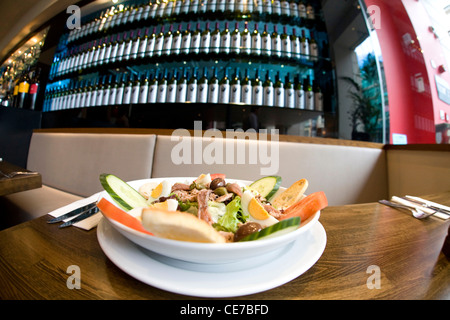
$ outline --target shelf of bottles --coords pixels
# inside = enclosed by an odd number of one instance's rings
[[[297,0],[171,0],[169,1],[143,2],[129,1],[85,18],[80,29],[71,30],[63,36],[50,71],[43,108],[44,112],[95,106],[164,103],[206,103],[255,105],[302,109],[322,112],[324,108],[324,98],[320,86],[330,81],[327,36],[321,16],[318,1],[305,2]]]
[[[5,107],[13,107],[34,110],[36,109],[36,98],[39,90],[40,78],[40,69],[37,65],[39,57],[47,35],[49,28],[45,28],[28,39],[24,44],[8,57],[0,67],[0,104]]]

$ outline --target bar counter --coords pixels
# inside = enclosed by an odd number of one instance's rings
[[[409,213],[374,203],[327,207],[321,212],[320,221],[326,231],[327,241],[325,250],[317,262],[307,271],[288,283],[268,291],[234,298],[251,300],[342,299],[383,299],[392,300],[414,299],[450,299],[450,260],[441,252],[449,229],[449,220],[444,221],[433,217],[423,220],[416,220]],[[50,217],[46,215],[0,232],[0,299],[61,299],[65,300],[92,299],[198,299],[161,290],[136,280],[114,265],[106,256],[99,245],[96,229],[86,231],[73,227],[61,229],[46,222]],[[77,265],[81,272],[81,289],[69,289],[66,283],[71,274],[67,267]],[[422,198],[450,206],[450,191],[437,194],[427,195]],[[375,287],[372,282],[377,270],[378,276]]]

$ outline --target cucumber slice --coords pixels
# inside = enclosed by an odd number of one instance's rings
[[[301,220],[300,217],[296,216],[279,222],[275,224],[260,230],[249,235],[239,241],[250,241],[257,240],[266,239],[279,236],[293,231],[299,228]]]
[[[100,174],[100,181],[104,189],[121,208],[128,211],[134,208],[141,207],[146,207],[148,206],[145,198],[137,191],[125,182],[119,178],[114,175],[110,174]]]
[[[277,192],[281,184],[282,178],[279,176],[267,176],[253,182],[249,187],[249,188],[258,192],[262,196],[268,200]]]

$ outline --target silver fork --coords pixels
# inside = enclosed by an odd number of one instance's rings
[[[38,172],[26,171],[19,171],[11,172],[7,174],[1,171],[0,170],[0,175],[1,173],[4,177],[11,178],[17,175],[34,175],[38,174]]]
[[[426,213],[419,209],[406,206],[407,205],[404,205],[385,200],[379,200],[379,203],[396,208],[399,208],[409,210],[415,218],[420,219],[424,219],[430,216],[435,214],[438,211],[435,211],[431,213]]]

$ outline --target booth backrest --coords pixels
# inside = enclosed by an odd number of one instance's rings
[[[31,139],[28,157],[27,168],[41,173],[43,184],[51,187],[82,196],[88,196],[102,190],[99,178],[100,173],[112,173],[126,180],[133,180],[145,178],[150,178],[151,174],[156,135],[141,134],[94,134],[72,133],[52,133],[34,132]]]
[[[335,145],[274,141],[260,141],[249,139],[211,139],[203,137],[191,137],[167,136],[157,135],[152,173],[152,177],[175,177],[196,176],[202,173],[224,173],[230,178],[253,180],[266,175],[280,175],[283,180],[282,186],[287,186],[302,178],[308,179],[309,183],[308,193],[321,190],[327,194],[330,205],[340,205],[375,201],[387,197],[387,172],[385,151],[381,148],[370,148]]]

